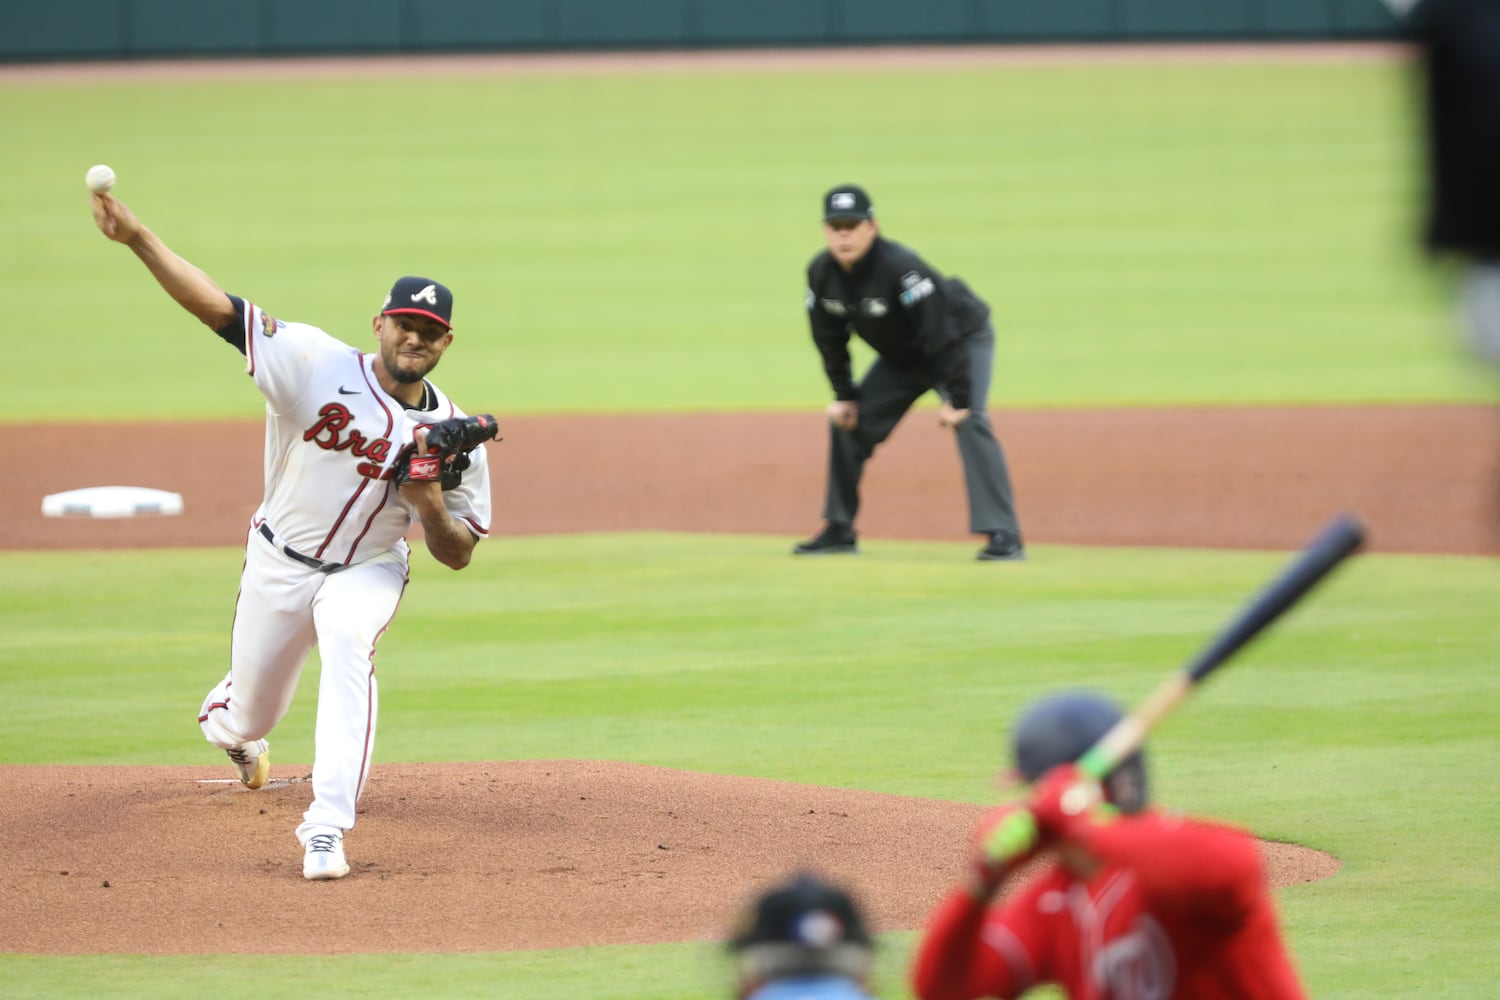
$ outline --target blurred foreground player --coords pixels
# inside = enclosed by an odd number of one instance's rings
[[[1474,351],[1492,365],[1500,366],[1500,0],[1419,0],[1409,13],[1408,28],[1419,49],[1426,176],[1424,242],[1432,253],[1456,257],[1463,264],[1459,295],[1464,330]]]
[[[811,875],[801,874],[763,893],[746,912],[728,946],[736,961],[736,1000],[868,1000],[867,983],[873,961],[873,942],[854,900],[845,891]]]
[[[1127,759],[1100,784],[1082,774],[1073,763],[1124,715],[1110,700],[1082,690],[1043,698],[1024,713],[1014,732],[1014,761],[1021,778],[1034,783],[1027,801],[991,810],[978,826],[972,872],[930,916],[913,968],[913,991],[922,1000],[1018,997],[1038,985],[1055,984],[1074,1000],[1228,1000],[1232,998],[1283,1000],[1305,996],[1280,934],[1256,840],[1237,829],[1156,810],[1148,805],[1144,758],[1139,753]],[[1036,858],[1038,867],[1016,876]]]

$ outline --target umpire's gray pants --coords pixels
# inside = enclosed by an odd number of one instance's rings
[[[878,357],[859,384],[858,424],[849,432],[832,425],[824,519],[853,525],[859,508],[859,487],[864,467],[877,445],[885,441],[901,418],[924,393],[938,389],[936,375],[929,369],[901,369]],[[971,385],[970,416],[954,431],[964,471],[969,510],[969,531],[982,534],[1004,532],[1021,539],[1006,460],[986,412],[992,372],[995,340],[993,328],[987,327],[964,337]]]
[[[1491,261],[1472,264],[1464,275],[1460,295],[1460,307],[1463,329],[1469,346],[1475,354],[1492,365],[1500,366],[1500,262]]]

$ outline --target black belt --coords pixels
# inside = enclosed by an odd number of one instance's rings
[[[288,557],[313,569],[326,574],[334,573],[347,568],[347,564],[328,563],[300,553],[285,545],[279,545],[280,550]],[[259,528],[260,534],[273,545],[278,545],[275,535],[267,523],[263,522]]]

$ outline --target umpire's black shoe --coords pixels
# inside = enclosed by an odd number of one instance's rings
[[[1026,552],[1019,538],[1002,532],[991,534],[989,543],[977,553],[976,558],[981,561],[1020,561],[1026,559]]]
[[[856,531],[850,525],[838,522],[828,522],[823,530],[813,538],[797,544],[793,550],[793,554],[804,555],[858,554]]]

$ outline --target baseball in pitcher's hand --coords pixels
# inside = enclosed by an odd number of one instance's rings
[[[939,425],[943,428],[956,428],[970,417],[970,410],[966,408],[962,409],[955,408],[945,400],[941,405],[939,413]]]
[[[141,224],[130,209],[112,195],[107,193],[91,194],[91,208],[97,226],[108,239],[128,245],[141,231]]]
[[[828,404],[826,411],[830,421],[835,426],[846,431],[852,431],[858,423],[858,402],[853,400],[836,400]]]

